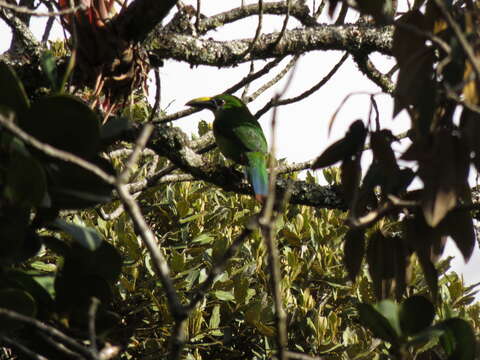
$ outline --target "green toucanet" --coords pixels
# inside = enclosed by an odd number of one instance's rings
[[[212,97],[204,97],[191,100],[185,105],[201,109],[209,109],[214,113],[213,132],[217,145],[224,156],[238,163],[246,166],[247,174],[250,182],[254,190],[256,199],[263,202],[268,194],[268,178],[266,166],[266,157],[268,149],[267,143],[263,132],[261,126],[242,101],[238,98],[234,96],[226,94],[222,94]]]

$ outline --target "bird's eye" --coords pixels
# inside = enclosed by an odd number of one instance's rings
[[[225,104],[225,100],[221,99],[217,98],[219,99],[215,99],[215,104],[219,107],[224,105]]]

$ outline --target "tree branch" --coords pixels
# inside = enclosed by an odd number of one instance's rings
[[[204,19],[200,23],[199,32],[203,34],[226,24],[234,22],[259,13],[259,8],[258,4],[251,4],[226,11]],[[300,1],[294,1],[290,7],[290,15],[298,20],[302,24],[305,26],[310,27],[318,25],[317,20],[310,15],[309,7]],[[279,2],[268,2],[263,4],[263,13],[273,15],[285,15],[288,11],[288,6],[284,0]]]
[[[246,51],[251,43],[251,39],[245,39],[226,41],[218,41],[211,39],[200,39],[193,36],[170,33],[159,33],[158,46],[154,51],[159,58],[169,58],[181,61],[185,61],[192,65],[205,65],[226,67],[253,60],[263,60],[275,57],[300,54],[316,50],[345,50],[351,52],[361,51],[367,54],[374,51],[391,56],[392,32],[393,28],[389,26],[378,28],[361,25],[349,25],[341,26],[323,25],[310,28],[299,28],[285,31],[284,35],[276,47],[274,46],[279,36],[278,32],[268,34],[260,36],[249,54],[243,58],[239,56]]]
[[[168,158],[174,165],[187,174],[176,175],[185,177],[183,181],[194,179],[201,180],[217,185],[225,190],[247,195],[253,194],[251,186],[247,184],[242,173],[233,169],[222,166],[214,166],[206,161],[190,147],[185,134],[178,128],[167,126],[157,126],[147,145],[151,149],[161,156]],[[279,178],[276,182],[276,186],[279,198],[291,187],[291,194],[290,203],[314,206],[322,208],[347,210],[347,208],[338,186],[322,186],[301,181],[293,181]],[[135,125],[123,135],[123,140],[135,142],[140,130],[139,126]]]
[[[165,0],[161,1],[157,0],[136,0],[130,4],[126,10],[121,12],[112,22],[112,26],[123,31],[122,35],[125,41],[134,41],[138,42],[144,40],[150,32],[154,29],[156,25],[160,23],[175,5],[178,0]]]

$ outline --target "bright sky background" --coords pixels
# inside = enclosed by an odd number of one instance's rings
[[[332,115],[345,96],[353,92],[379,93],[380,89],[363,75],[352,60],[348,59],[330,81],[314,94],[298,103],[279,107],[277,114],[276,140],[277,144],[276,158],[287,158],[289,162],[299,162],[309,160],[317,156],[331,143],[344,135],[349,125],[356,119],[367,120],[369,109],[368,95],[356,95],[351,97],[337,116],[331,136],[327,135],[328,124]],[[249,73],[250,64],[246,63],[234,68],[221,69],[204,66],[192,68],[188,64],[167,60],[160,70],[162,91],[161,108],[170,113],[185,109],[184,103],[193,98],[218,94],[236,83]],[[288,98],[300,94],[321,80],[342,57],[343,53],[339,51],[315,51],[303,56],[298,62],[292,83],[284,97]],[[466,284],[480,283],[480,252],[477,244],[476,249],[469,263],[465,264],[453,242],[449,239],[444,256],[454,256],[452,263],[454,270],[463,274]],[[250,17],[209,33],[208,36],[218,40],[225,40],[254,37],[258,21],[258,17]],[[392,120],[393,101],[389,95],[381,95],[376,97],[379,106],[382,126],[398,134],[409,128],[409,119],[401,114]],[[241,4],[241,0],[229,1],[202,0],[202,13],[208,16],[224,11]],[[187,131],[196,132],[198,122],[202,119],[210,121],[213,116],[208,112],[201,112],[174,122]],[[280,82],[249,105],[250,109],[255,112],[268,102],[275,93],[283,88],[285,80]],[[284,17],[264,15],[262,33],[268,33],[281,30]],[[0,20],[0,53],[8,49],[11,35],[4,23]],[[277,74],[289,60],[288,57],[271,74],[254,82],[250,87],[249,94],[253,93],[269,79]],[[390,69],[394,61],[378,54],[374,54],[370,57],[383,72]],[[271,111],[259,119],[268,140],[271,135],[270,127]],[[40,40],[45,19],[33,18],[33,29]],[[50,38],[64,38],[58,22]],[[299,24],[292,16],[289,21],[289,28],[296,28]],[[256,71],[265,65],[265,61],[256,61],[255,66]],[[196,0],[183,0],[185,4],[196,6]],[[365,165],[371,158],[370,153],[366,151],[364,158]],[[320,22],[329,22],[328,16],[321,17]],[[245,4],[255,3],[255,0],[244,0]],[[405,10],[405,1],[399,0],[404,6],[401,10]],[[346,21],[355,21],[355,15]],[[322,172],[316,172],[321,180]],[[155,92],[153,88],[150,92],[152,97]],[[397,151],[406,145],[399,145]],[[310,5],[314,0],[308,0]]]

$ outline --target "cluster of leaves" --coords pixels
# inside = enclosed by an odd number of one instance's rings
[[[88,311],[93,296],[101,301],[97,319],[100,331],[110,328],[118,322],[116,316],[107,309],[112,297],[112,287],[118,279],[121,267],[121,259],[117,250],[102,238],[96,230],[83,226],[82,222],[77,220],[77,224],[69,223],[58,217],[60,210],[85,208],[111,200],[112,188],[90,172],[68,161],[48,156],[43,152],[3,128],[0,134],[0,184],[0,307],[43,320],[62,319],[73,329],[83,332],[83,336],[87,336]],[[77,98],[59,93],[37,100],[30,104],[22,85],[13,70],[4,63],[0,63],[0,116],[6,121],[11,121],[27,133],[43,143],[77,156],[97,165],[110,174],[114,174],[113,166],[99,156],[102,131],[98,117],[90,108]],[[2,316],[2,332],[16,332],[30,348],[38,350],[55,358],[56,349],[41,337],[32,336],[32,329],[21,322]],[[42,249],[44,262],[32,262],[33,257]],[[48,58],[43,66],[54,80],[54,69],[48,66]]]
[[[375,301],[373,284],[364,268],[360,268],[357,283],[350,284],[343,262],[342,242],[348,230],[345,224],[345,214],[337,210],[323,210],[300,206],[289,206],[275,224],[281,259],[283,305],[288,315],[290,349],[316,355],[327,354],[333,359],[376,358],[387,352],[389,346],[374,340],[368,330],[368,319],[362,319],[359,314],[359,303],[369,304]],[[163,185],[144,193],[139,200],[149,223],[156,231],[173,274],[176,289],[184,303],[198,291],[212,268],[241,232],[249,218],[259,211],[258,205],[252,198],[224,192],[202,182],[190,182],[171,185]],[[184,354],[187,359],[222,358],[227,356],[237,359],[267,359],[275,352],[274,305],[269,293],[268,273],[266,248],[259,233],[246,240],[187,321],[186,336],[190,339]],[[93,215],[90,220],[120,249],[127,265],[120,278],[117,312],[123,315],[130,338],[124,358],[135,358],[151,354],[152,359],[168,352],[168,340],[172,330],[173,320],[169,312],[167,298],[153,270],[150,255],[140,244],[126,214],[113,221],[106,222]],[[462,315],[478,329],[479,324],[474,321],[480,310],[478,305],[466,307],[466,302],[471,302],[473,289],[464,289],[459,278],[441,278],[439,286],[445,312],[437,314],[435,329],[444,320],[463,311]],[[417,354],[436,347],[439,333],[419,339],[405,339],[405,351]],[[412,278],[406,289],[407,294],[418,293],[428,295],[427,284],[419,272],[418,261],[412,260]],[[333,182],[339,177],[339,170],[325,170],[326,177]],[[212,161],[222,161],[217,150],[208,155]],[[449,267],[445,261],[439,271],[443,273]],[[385,338],[372,327],[375,337]],[[308,175],[309,181],[315,181],[314,176]],[[148,156],[143,162],[148,165]],[[359,323],[360,318],[367,326]]]
[[[411,117],[410,146],[397,158],[390,144],[396,140],[389,130],[381,129],[377,118],[374,125],[369,122],[369,127],[376,127],[375,131],[367,129],[360,119],[353,123],[344,138],[332,145],[315,161],[313,168],[327,167],[341,160],[342,182],[345,198],[350,207],[350,220],[352,227],[346,238],[346,261],[351,278],[355,277],[363,257],[366,256],[374,280],[377,295],[381,298],[388,295],[389,280],[394,279],[397,298],[404,292],[409,257],[413,251],[418,257],[432,292],[432,298],[436,300],[438,275],[434,265],[435,260],[442,254],[446,238],[451,236],[467,262],[473,252],[476,237],[471,212],[472,199],[468,178],[471,165],[478,167],[478,143],[477,138],[478,110],[471,110],[478,102],[478,83],[471,79],[472,71],[458,36],[446,19],[461,27],[463,34],[471,40],[469,46],[475,49],[480,38],[474,25],[477,18],[476,7],[464,6],[462,1],[454,2],[448,7],[446,3],[428,0],[423,14],[418,8],[426,1],[415,2],[417,6],[403,15],[394,24],[393,50],[399,69],[395,98],[394,116],[405,108]],[[373,153],[373,160],[362,180],[361,158],[367,137]],[[417,177],[423,182],[423,189],[408,191],[409,184]],[[455,110],[461,110],[460,125],[456,124],[453,117]],[[399,165],[402,160],[414,163],[403,168]],[[384,8],[386,1],[375,1],[379,8]],[[437,50],[438,42],[449,48]],[[466,103],[458,103],[462,94]],[[370,241],[367,249],[365,242],[366,235]],[[375,13],[365,11],[374,17]]]
[[[478,29],[478,5],[462,1],[447,2],[434,0],[416,1],[414,8],[407,12],[393,23],[390,12],[392,1],[386,0],[367,2],[357,1],[358,10],[365,15],[371,15],[377,24],[394,23],[393,50],[399,69],[395,96],[394,117],[404,109],[408,111],[412,125],[409,134],[411,144],[400,156],[396,156],[390,144],[396,139],[389,130],[381,129],[378,119],[367,128],[361,120],[355,121],[343,138],[330,146],[314,161],[313,168],[323,168],[341,161],[341,180],[345,199],[350,207],[350,228],[345,237],[345,263],[351,279],[355,279],[361,268],[362,259],[366,258],[377,298],[387,298],[393,291],[399,300],[407,288],[412,255],[416,255],[422,268],[434,303],[438,301],[439,275],[435,262],[442,254],[447,237],[452,238],[467,262],[477,242],[471,210],[472,196],[468,180],[470,166],[480,169],[478,159],[479,88],[479,80],[474,80],[475,64],[468,57],[469,51],[476,55],[480,40]],[[403,314],[409,310],[396,309],[393,303],[386,302],[375,309],[365,304],[361,309],[363,320],[377,336],[392,343],[391,353],[397,356],[403,351],[401,347],[416,341],[416,335],[402,326]],[[474,359],[475,345],[473,331],[465,321],[455,317],[430,328],[431,318],[416,330],[422,337],[443,331],[440,338],[448,359]],[[361,157],[368,137],[373,154],[373,160],[362,179]],[[423,188],[409,192],[408,187],[416,177],[422,181]],[[461,113],[459,125],[453,118],[456,111]],[[399,162],[403,160],[414,164],[402,168]],[[380,330],[387,322],[384,318],[390,319],[389,328]],[[330,1],[331,13],[338,1]],[[412,309],[410,302],[405,302],[404,309]],[[410,335],[414,337],[405,342]]]

